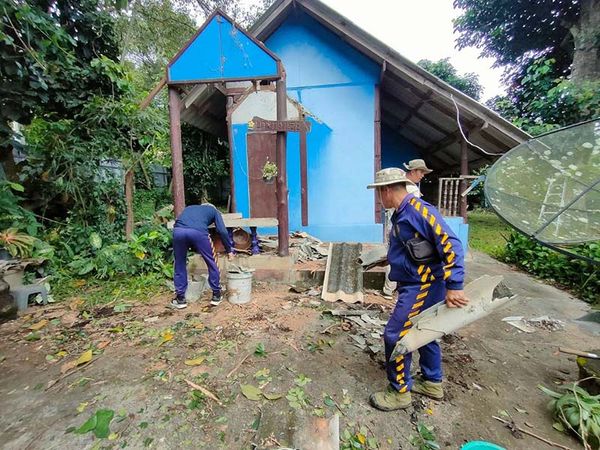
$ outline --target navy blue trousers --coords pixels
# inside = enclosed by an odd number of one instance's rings
[[[398,283],[398,299],[395,307],[384,330],[384,338],[386,358],[386,371],[389,382],[395,389],[403,393],[410,390],[412,386],[412,381],[410,370],[412,359],[412,353],[399,356],[394,360],[390,361],[391,355],[397,341],[408,333],[413,324],[411,319],[427,308],[445,300],[446,292],[445,281],[436,281],[427,268],[427,273],[423,270],[422,282],[418,284],[404,284]],[[426,380],[437,382],[442,381],[441,350],[439,344],[435,341],[419,348],[421,373]]]
[[[188,287],[187,264],[187,253],[189,249],[201,255],[207,265],[209,274],[209,284],[214,294],[219,295],[221,291],[220,284],[220,275],[217,263],[217,257],[211,240],[208,234],[195,229],[182,227],[176,227],[173,231],[174,271],[174,279],[175,291],[178,298],[183,298]]]

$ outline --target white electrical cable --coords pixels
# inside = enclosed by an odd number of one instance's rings
[[[491,153],[485,150],[481,147],[475,144],[468,140],[468,139],[463,131],[460,121],[460,115],[459,108],[452,94],[450,95],[452,101],[453,101],[456,111],[456,118],[458,126],[458,127],[463,138],[469,145],[476,148],[482,152],[486,155],[491,156],[497,156],[504,155],[504,153]]]

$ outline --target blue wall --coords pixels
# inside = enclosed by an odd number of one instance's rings
[[[367,190],[366,185],[372,182],[374,170],[374,122],[375,84],[379,81],[380,68],[302,12],[289,17],[265,43],[280,57],[286,69],[288,94],[303,104],[306,109],[319,118],[319,122],[313,121],[312,131],[307,135],[308,181],[308,210],[309,226],[301,227],[301,216],[299,143],[297,133],[288,133],[287,167],[288,175],[290,231],[303,230],[323,240],[338,241],[382,242],[382,227],[374,221],[374,195],[372,190]],[[249,197],[247,175],[246,124],[233,125],[235,191],[238,212],[249,214]]]
[[[412,143],[388,126],[382,124],[381,137],[382,168],[395,167],[399,167],[404,169],[403,163],[408,163],[409,160],[418,158],[422,158],[420,150]]]

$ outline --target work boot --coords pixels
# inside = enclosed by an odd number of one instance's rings
[[[371,395],[369,400],[371,405],[376,408],[383,411],[390,411],[407,408],[411,405],[412,401],[410,392],[400,393],[390,385],[385,391],[377,392]]]
[[[411,389],[412,392],[423,395],[429,397],[433,399],[440,400],[444,398],[444,394],[441,382],[435,382],[429,381],[419,377],[414,380],[413,385]]]
[[[212,306],[218,306],[222,301],[222,297],[221,293],[214,293],[213,291],[213,295],[210,304]]]
[[[183,309],[187,307],[187,302],[185,298],[185,297],[176,296],[178,297],[174,298],[168,306],[175,309]]]

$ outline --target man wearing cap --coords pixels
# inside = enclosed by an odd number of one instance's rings
[[[407,185],[407,191],[412,194],[419,198],[422,197],[422,193],[421,193],[419,188],[419,184],[426,175],[433,171],[427,167],[423,159],[414,159],[410,160],[408,164],[404,163],[404,167],[407,169],[406,178],[414,183],[414,185]]]
[[[426,175],[433,171],[427,167],[423,159],[413,159],[415,160],[410,160],[408,164],[404,163],[404,167],[408,169],[406,173],[406,178],[414,184],[407,184],[406,187],[408,192],[418,198],[422,198],[422,194],[419,188],[419,184]],[[383,289],[382,291],[385,298],[391,298],[394,292],[397,288],[397,283],[392,281],[389,279],[390,269],[389,265],[385,267],[385,277]]]
[[[400,168],[387,168],[376,173],[375,182],[367,187],[377,189],[378,196],[384,208],[394,208],[389,239],[388,260],[391,267],[390,280],[398,282],[398,300],[385,328],[384,335],[387,375],[390,384],[387,390],[371,394],[370,403],[377,409],[388,411],[407,408],[411,403],[411,391],[437,399],[443,399],[441,357],[440,345],[434,341],[419,349],[421,377],[413,381],[410,372],[412,354],[402,355],[390,361],[391,355],[397,341],[407,334],[413,324],[411,319],[436,303],[446,301],[448,307],[464,307],[468,302],[463,291],[464,271],[463,249],[460,241],[450,229],[436,209],[430,204],[409,193],[407,187],[414,184]],[[429,263],[416,263],[407,249],[407,242],[414,238],[428,241],[433,249]]]

